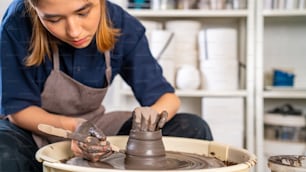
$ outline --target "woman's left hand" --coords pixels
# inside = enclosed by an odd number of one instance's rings
[[[153,109],[149,107],[137,107],[133,112],[133,124],[132,128],[133,130],[144,131],[155,131],[160,129],[163,127],[167,120],[168,113],[165,111],[164,111],[161,113],[159,113]]]

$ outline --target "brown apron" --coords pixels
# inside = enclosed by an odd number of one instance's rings
[[[131,113],[127,112],[119,112],[105,113],[105,107],[101,104],[106,94],[109,85],[111,81],[111,75],[110,54],[107,50],[104,55],[105,55],[106,71],[105,69],[106,77],[106,84],[105,88],[92,88],[82,84],[72,78],[60,70],[60,61],[58,51],[55,51],[53,57],[53,69],[48,77],[44,86],[44,89],[41,95],[42,103],[42,108],[51,113],[68,116],[82,118],[88,120],[92,122],[102,129],[107,136],[116,134],[124,123],[127,120],[131,117]],[[62,138],[55,137],[53,136],[43,137],[33,134],[33,137],[39,147],[55,142],[63,140]]]

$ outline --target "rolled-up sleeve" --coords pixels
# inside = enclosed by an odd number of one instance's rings
[[[15,113],[29,106],[34,105],[40,105],[40,92],[37,86],[34,81],[34,68],[29,68],[24,66],[24,60],[28,53],[29,42],[31,33],[29,25],[29,21],[23,13],[19,11],[19,6],[12,5],[4,19],[1,26],[0,33],[0,46],[1,68],[2,97],[1,108],[3,114],[6,115],[10,114]]]

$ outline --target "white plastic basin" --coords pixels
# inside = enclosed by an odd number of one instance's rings
[[[256,156],[243,149],[232,147],[228,145],[215,142],[211,141],[207,141],[195,139],[172,137],[163,137],[163,142],[165,146],[166,151],[172,151],[188,153],[193,153],[217,158],[223,161],[238,163],[235,165],[220,168],[202,169],[197,169],[191,171],[195,172],[199,172],[197,171],[206,172],[248,172],[256,163]],[[37,160],[43,163],[44,172],[100,172],[119,171],[123,170],[86,167],[78,166],[66,164],[61,162],[61,160],[68,159],[72,156],[72,152],[70,150],[70,141],[60,142],[51,144],[43,147],[37,151],[36,156]],[[112,144],[117,145],[120,149],[125,149],[128,138],[127,136],[111,136],[107,138]],[[125,170],[123,171],[135,172],[139,172],[139,170]],[[154,172],[165,171],[167,170],[154,170]],[[144,171],[150,171],[148,170],[141,170]]]

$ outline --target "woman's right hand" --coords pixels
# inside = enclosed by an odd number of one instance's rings
[[[111,155],[113,152],[111,148],[110,143],[107,141],[101,141],[99,145],[92,145],[82,142],[74,140],[72,140],[71,145],[71,149],[73,152],[75,156],[84,158],[85,159],[94,162],[96,162]]]
[[[103,158],[107,157],[113,153],[110,143],[106,140],[106,136],[104,134],[101,130],[91,123],[85,120],[79,120],[79,122],[74,132],[76,132],[80,134],[88,136],[84,141],[82,141],[72,140],[71,145],[71,149],[75,156],[82,157],[85,159],[90,160],[88,161],[96,162]],[[99,140],[98,144],[93,144],[89,141],[93,139],[97,139]]]

